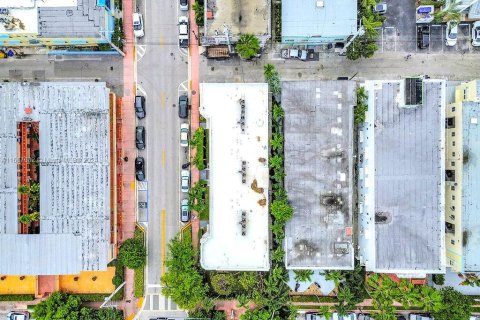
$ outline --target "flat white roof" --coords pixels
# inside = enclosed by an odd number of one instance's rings
[[[206,270],[223,270],[264,271],[269,270],[269,244],[268,213],[269,194],[268,141],[269,137],[268,120],[268,85],[264,83],[239,84],[221,83],[202,83],[200,87],[201,106],[200,111],[207,121],[209,144],[209,206],[210,206],[208,231],[201,240],[201,265]],[[244,101],[244,113],[242,125],[242,101]],[[252,187],[256,182],[256,192]]]

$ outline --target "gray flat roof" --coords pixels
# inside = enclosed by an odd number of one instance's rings
[[[356,103],[355,82],[351,81],[296,81],[298,82],[282,82],[282,103],[285,113],[285,185],[288,195],[288,199],[294,210],[293,218],[287,223],[285,240],[286,252],[286,267],[290,269],[314,268],[319,269],[353,269],[354,255],[352,241],[352,163],[353,107]]]
[[[47,82],[23,85],[19,83],[5,83],[0,85],[0,155],[3,160],[0,165],[0,238],[2,259],[0,259],[0,274],[73,274],[85,270],[106,270],[110,238],[110,174],[109,91],[104,83],[62,83]],[[17,125],[18,121],[38,121],[40,130],[39,134],[40,152],[40,234],[32,235],[18,235],[17,180]],[[27,105],[34,110],[31,114],[24,113]],[[40,263],[36,257],[43,259]]]
[[[367,215],[361,219],[370,222],[371,230],[374,234],[367,237],[374,241],[375,254],[367,264],[367,270],[379,272],[406,273],[430,273],[444,270],[444,154],[445,82],[441,80],[423,80],[423,102],[420,106],[405,107],[404,98],[404,81],[367,81],[366,86],[369,97],[369,116],[367,120],[367,130],[374,130],[366,139],[373,139],[362,158],[365,166],[374,166],[374,177],[365,173],[366,180],[373,179],[360,190],[374,201],[364,200],[370,206],[365,210]]]
[[[463,145],[464,153],[462,187],[462,220],[464,236],[464,256],[464,271],[480,271],[480,254],[479,250],[480,246],[480,178],[479,180],[480,166],[479,160],[480,152],[480,102],[463,102],[463,107],[462,111],[463,119]],[[468,156],[464,156],[467,151]]]
[[[106,30],[106,22],[105,15],[107,14],[105,7],[97,6],[97,0],[77,0],[77,6],[59,7],[54,6],[46,7],[38,7],[38,32],[39,36],[47,38],[66,37],[83,37],[100,38],[100,32]]]
[[[349,35],[353,35],[357,29],[357,0],[282,0],[282,42],[287,43],[290,41],[297,42],[327,42],[344,41]],[[318,5],[322,2],[323,6]]]

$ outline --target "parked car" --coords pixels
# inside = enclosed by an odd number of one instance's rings
[[[374,320],[374,318],[369,314],[359,314],[357,318],[359,319],[357,320]]]
[[[186,123],[182,123],[180,127],[180,146],[183,147],[188,147],[188,143],[189,143],[188,139],[189,133],[189,125]]]
[[[385,3],[378,3],[373,6],[373,12],[374,12],[378,13],[382,15],[386,13],[387,9],[387,4]]]
[[[181,190],[183,193],[187,193],[189,190],[190,178],[190,174],[189,170],[182,170],[181,173]]]
[[[309,312],[305,313],[305,320],[327,320],[324,316],[319,314],[320,313],[312,312]]]
[[[27,311],[12,311],[7,314],[7,320],[29,320],[30,318],[30,313]]]
[[[136,140],[136,147],[141,150],[145,149],[145,128],[142,126],[137,126],[136,129],[135,142]]]
[[[357,320],[357,315],[354,313],[350,313],[344,316],[342,316],[335,312],[335,313],[332,314],[332,320]]]
[[[472,29],[472,46],[476,47],[479,46],[480,46],[480,21],[477,21],[473,24]]]
[[[418,48],[423,49],[424,49],[429,47],[430,37],[430,29],[428,25],[421,25],[417,26],[417,42]]]
[[[184,119],[187,118],[188,118],[188,97],[186,94],[179,96],[179,117]]]
[[[135,169],[136,179],[139,181],[144,181],[145,179],[145,162],[143,157],[137,157],[135,160]]]
[[[140,119],[144,118],[146,114],[145,109],[145,97],[143,96],[138,95],[136,96],[135,97],[135,104],[134,102],[136,116]]]
[[[179,19],[179,25],[178,23],[179,29],[179,46],[182,48],[188,48],[189,44],[189,33],[188,18],[185,16],[180,16]]]
[[[143,18],[142,14],[138,13],[133,13],[133,28],[135,37],[140,38],[144,36],[144,27]]]
[[[188,11],[188,0],[182,0],[178,1],[180,2],[180,10],[183,11]]]
[[[188,203],[188,199],[183,199],[181,202],[181,222],[187,223],[190,219],[190,213]]]
[[[410,314],[409,316],[409,320],[433,320],[433,318],[425,314]]]
[[[458,34],[458,21],[450,21],[447,23],[446,34],[446,46],[455,46],[457,42]]]

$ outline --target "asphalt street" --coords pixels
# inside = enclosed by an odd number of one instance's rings
[[[145,158],[148,194],[148,222],[143,223],[147,226],[147,247],[148,253],[146,279],[146,295],[143,309],[139,315],[139,319],[148,319],[152,316],[167,315],[178,308],[175,304],[161,295],[160,278],[165,269],[162,264],[166,256],[168,241],[176,235],[181,228],[179,206],[182,197],[187,197],[180,192],[180,164],[187,162],[188,149],[180,147],[179,141],[181,120],[178,115],[178,95],[188,89],[188,51],[178,48],[178,16],[186,13],[179,10],[177,1],[139,0],[136,7],[144,15],[145,36],[137,41],[136,49],[137,55],[137,93],[146,96],[146,119],[137,120],[137,125],[143,125],[146,129],[146,149],[138,153]]]

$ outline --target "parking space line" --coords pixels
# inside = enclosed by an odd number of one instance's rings
[[[164,149],[162,152],[162,166],[165,167],[166,159],[166,153]]]
[[[137,82],[136,88],[138,93],[139,91],[143,96],[147,97],[147,93]]]
[[[165,107],[165,92],[161,91],[160,94],[160,103],[162,107],[163,110]]]

